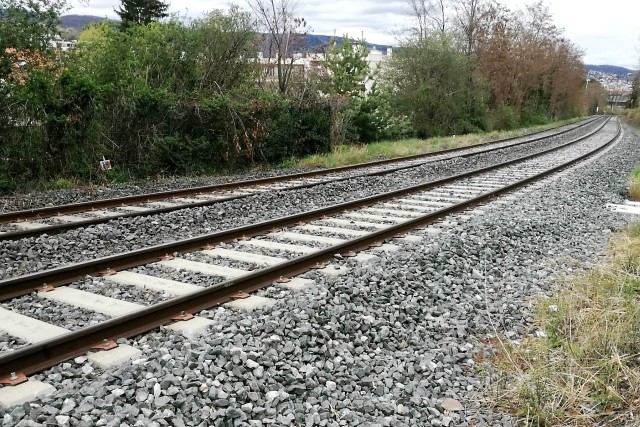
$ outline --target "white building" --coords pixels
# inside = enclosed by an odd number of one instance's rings
[[[308,52],[303,54],[301,53],[295,54],[293,58],[288,58],[285,62],[287,65],[292,63],[294,74],[307,76],[313,70],[321,69],[328,72],[324,65],[326,55],[323,53]],[[385,52],[375,48],[369,50],[366,60],[369,66],[370,70],[375,71],[385,62],[391,58],[393,54],[392,48],[388,47]],[[277,80],[277,62],[275,58],[267,58],[259,51],[258,60],[265,69],[265,76],[268,81],[273,81]],[[366,91],[370,91],[375,82],[369,78],[365,83]]]

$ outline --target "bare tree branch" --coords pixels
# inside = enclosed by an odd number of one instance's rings
[[[279,91],[283,94],[287,91],[293,68],[294,57],[293,52],[295,45],[301,43],[300,33],[306,26],[306,20],[295,16],[300,0],[246,0],[254,15],[259,28],[263,33],[264,45],[268,47],[268,55],[269,63],[273,58],[276,62]]]

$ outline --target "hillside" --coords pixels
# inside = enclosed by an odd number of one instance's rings
[[[635,70],[628,69],[628,68],[611,65],[595,65],[587,64],[586,67],[588,71],[598,72],[616,75],[626,76],[630,73],[635,73]]]
[[[61,15],[61,28],[73,29],[79,31],[83,30],[88,25],[98,22],[107,21],[107,18],[103,17],[88,15]],[[308,34],[305,36],[306,42],[306,49],[312,51],[322,51],[328,44],[332,37],[333,36]],[[371,49],[376,48],[382,50],[386,50],[386,45],[373,44],[369,43],[367,48]],[[343,38],[341,37],[337,37],[338,41],[341,42]]]
[[[83,30],[86,26],[97,22],[108,21],[108,18],[89,15],[62,15],[60,18],[60,27],[65,28],[72,29],[80,31]]]
[[[329,43],[333,36],[322,35],[306,34],[306,43],[307,49],[312,51],[319,50],[323,50]],[[376,49],[386,51],[387,45],[367,43],[367,46],[369,50],[376,48]],[[336,37],[338,43],[342,43],[343,37]],[[358,41],[350,38],[353,43]]]

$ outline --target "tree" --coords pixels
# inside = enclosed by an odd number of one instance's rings
[[[406,0],[416,21],[417,27],[411,31],[418,42],[421,42],[433,32],[445,33],[448,21],[447,12],[447,0]]]
[[[325,92],[330,94],[333,107],[332,126],[333,141],[337,143],[344,143],[352,141],[360,141],[367,142],[375,132],[368,131],[373,127],[370,119],[371,113],[364,104],[366,97],[366,82],[369,78],[370,68],[366,58],[369,52],[364,40],[356,44],[351,42],[345,34],[340,45],[336,38],[331,39],[324,63],[327,70],[329,83]]]
[[[114,10],[121,20],[123,28],[126,28],[132,25],[145,25],[168,16],[166,12],[169,5],[159,0],[122,0],[122,4],[118,10],[114,9]]]
[[[640,71],[637,71],[633,77],[632,84],[632,91],[630,100],[630,104],[631,108],[636,108],[640,107]]]
[[[279,93],[286,93],[289,87],[293,69],[295,47],[302,43],[301,31],[307,26],[304,18],[295,17],[298,4],[298,0],[247,0],[247,4],[253,12],[258,26],[263,33],[263,40],[269,62],[274,59],[277,75]]]
[[[392,88],[391,101],[397,113],[410,117],[417,132],[422,137],[457,134],[478,130],[484,126],[482,93],[472,93],[467,83],[471,77],[471,68],[467,56],[460,52],[451,36],[435,34],[425,38],[422,42],[404,46],[390,60],[388,68],[383,75],[385,83]],[[483,90],[480,85],[476,90]]]
[[[366,80],[369,78],[370,68],[366,59],[369,53],[365,42],[362,41],[354,45],[345,35],[340,46],[334,37],[331,41],[326,55],[325,66],[330,73],[331,85],[330,92],[336,93],[340,95],[358,96],[364,93]]]
[[[12,48],[18,51],[45,51],[49,47],[49,42],[58,31],[59,16],[66,6],[66,0],[0,0],[0,56],[8,48]]]
[[[595,114],[603,112],[607,105],[607,91],[598,80],[588,80],[585,84],[585,109],[587,114]]]
[[[488,24],[487,19],[492,9],[485,0],[453,0],[453,7],[455,11],[454,23],[457,28],[463,49],[464,53],[469,56],[475,51],[477,34],[479,29]]]
[[[210,13],[203,18],[192,21],[190,26],[193,49],[190,53],[196,65],[197,89],[212,90],[216,92],[225,91],[242,86],[247,86],[253,85],[257,77],[257,72],[255,64],[256,52],[254,43],[255,35],[249,12],[241,11],[237,6],[232,6],[226,14],[216,11]]]

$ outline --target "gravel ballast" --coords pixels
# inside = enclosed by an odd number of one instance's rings
[[[403,246],[400,252],[378,254],[377,261],[361,265],[350,259],[333,261],[350,267],[350,274],[329,279],[314,271],[306,274],[316,279],[316,286],[302,292],[264,291],[260,294],[277,298],[274,305],[248,313],[218,307],[200,314],[216,321],[210,332],[198,338],[187,338],[161,329],[125,342],[143,350],[142,358],[103,373],[81,357],[34,376],[55,386],[59,392],[48,398],[0,413],[3,425],[65,424],[87,426],[162,426],[166,425],[231,426],[393,426],[514,425],[515,421],[484,409],[481,377],[473,357],[488,352],[480,341],[489,334],[499,333],[514,341],[532,332],[532,298],[552,291],[555,275],[574,273],[597,261],[612,232],[627,224],[628,218],[607,209],[605,204],[622,202],[628,173],[640,162],[637,132],[627,129],[624,138],[601,158],[545,184],[542,189],[513,193],[517,198],[512,204],[490,204],[481,208],[485,213],[463,221],[452,218],[458,225],[443,227],[439,235],[413,231],[426,237],[419,243],[393,242]],[[447,397],[463,405],[463,411],[445,411]]]
[[[53,267],[101,257],[185,238],[240,226],[370,196],[445,177],[509,160],[523,155],[541,151],[541,147],[556,146],[574,139],[575,135],[563,135],[550,142],[515,147],[507,151],[501,150],[468,158],[462,157],[396,172],[385,176],[362,177],[340,182],[321,185],[312,188],[256,194],[242,199],[224,202],[208,207],[186,209],[158,215],[116,219],[106,223],[66,232],[53,236],[45,235],[13,241],[0,241],[0,255],[5,267],[0,269],[0,280]]]
[[[8,197],[10,196],[0,197],[0,213],[20,210],[33,209],[42,207],[107,199],[142,194],[147,194],[164,191],[213,185],[292,174],[302,172],[307,172],[314,169],[270,169],[266,170],[258,169],[251,172],[236,175],[213,177],[190,177],[164,178],[156,180],[150,180],[127,184],[113,184],[109,186],[92,187],[84,189],[69,189],[54,191],[36,192]],[[496,144],[491,146],[506,146],[518,142],[556,133],[562,130],[575,128],[579,123],[566,125],[557,129],[553,129],[530,136],[524,136],[515,140]],[[474,148],[469,146],[469,152],[481,150],[486,147],[480,146]],[[567,133],[572,136],[581,130],[576,130]],[[588,128],[593,128],[594,124],[589,124]],[[525,128],[524,132],[529,132]]]

